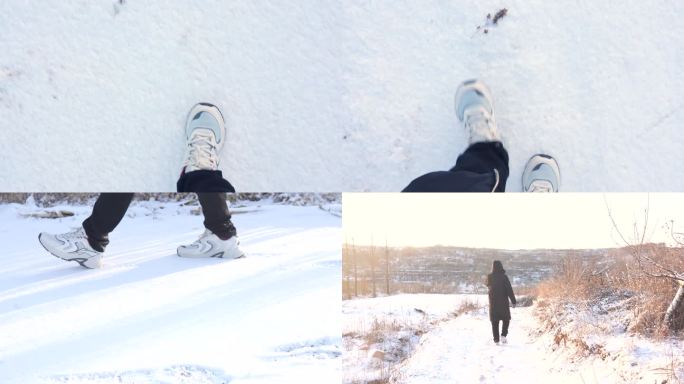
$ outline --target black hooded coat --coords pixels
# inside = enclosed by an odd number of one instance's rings
[[[511,318],[509,303],[509,297],[511,303],[515,305],[516,303],[516,299],[510,282],[503,268],[500,263],[495,264],[493,270],[494,271],[487,276],[487,285],[489,289],[489,315],[491,321],[506,320],[510,320]]]

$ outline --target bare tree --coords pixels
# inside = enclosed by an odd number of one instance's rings
[[[369,253],[369,259],[371,270],[371,275],[372,293],[372,297],[376,297],[377,296],[375,279],[376,279],[375,275],[376,259],[375,261],[374,248],[375,248],[373,244],[372,237],[371,239],[371,243]]]
[[[358,297],[358,265],[357,260],[356,249],[354,244],[354,240],[352,238],[352,253],[354,281],[354,297]]]
[[[389,274],[390,276],[389,259],[389,250],[387,242],[387,238],[386,240],[385,251],[385,275],[386,295],[389,296],[390,294],[390,285],[389,281],[390,279]]]
[[[671,330],[676,331],[684,329],[684,271],[679,271],[674,266],[666,265],[657,258],[658,253],[662,252],[662,248],[654,245],[646,243],[646,234],[648,226],[650,201],[647,201],[647,205],[644,211],[644,219],[643,226],[640,228],[637,222],[633,222],[633,241],[631,242],[626,239],[616,222],[607,201],[604,200],[608,211],[608,214],[613,226],[620,238],[630,250],[632,255],[636,261],[639,269],[642,273],[653,278],[669,280],[679,286],[664,316],[663,323]],[[680,233],[674,231],[674,222],[670,221],[669,231],[671,239],[680,250],[684,245],[683,240],[684,234]]]

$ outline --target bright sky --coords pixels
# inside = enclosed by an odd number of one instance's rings
[[[614,247],[623,245],[608,216],[606,201],[622,233],[628,240],[632,241],[634,223],[638,221],[643,228],[644,212],[650,200],[649,220],[647,241],[672,243],[664,226],[674,219],[676,231],[684,232],[684,194],[585,193],[581,194],[404,194],[344,193],[343,198],[343,226],[345,241],[359,245],[368,244],[384,245],[386,240],[392,246],[422,246],[445,245],[482,248],[519,249],[554,248],[558,249]]]

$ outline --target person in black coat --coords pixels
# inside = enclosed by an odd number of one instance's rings
[[[499,322],[502,321],[501,340],[505,344],[511,317],[509,303],[516,304],[516,299],[510,282],[500,260],[494,260],[492,267],[492,271],[487,277],[486,283],[489,291],[489,315],[492,325],[492,329],[494,342],[498,344],[500,340],[499,333]]]

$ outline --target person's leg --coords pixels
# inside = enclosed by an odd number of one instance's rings
[[[503,320],[501,336],[506,337],[507,337],[510,323],[510,319],[505,319]]]
[[[509,176],[509,158],[508,153],[500,141],[492,142],[480,142],[472,144],[457,160],[456,164],[449,172],[459,172],[464,171],[478,173],[483,173],[494,172],[498,173],[498,184],[491,192],[505,192],[506,183]]]
[[[204,217],[205,232],[198,240],[189,245],[180,246],[177,250],[178,256],[192,258],[221,258],[234,259],[244,257],[244,253],[239,246],[239,240],[236,233],[236,229],[231,221],[231,216],[227,206],[225,193],[198,193],[198,195]]]
[[[504,192],[509,174],[508,154],[502,143],[494,115],[491,97],[489,90],[482,82],[475,80],[465,81],[459,88],[456,97],[456,113],[468,137],[468,149],[460,155],[455,166],[449,171],[432,172],[413,180],[402,192]]]
[[[235,193],[235,190],[231,183],[223,178],[222,172],[219,170],[198,170],[187,173],[183,172],[177,182],[177,192],[220,192]]]
[[[83,227],[88,238],[89,243],[96,251],[103,252],[105,247],[109,244],[108,234],[113,231],[123,218],[133,198],[133,193],[103,193],[98,198],[93,208],[91,215],[83,223]]]
[[[97,199],[90,217],[83,222],[82,226],[66,233],[58,234],[40,233],[38,239],[42,246],[53,255],[67,261],[74,261],[86,268],[100,268],[102,264],[103,252],[109,242],[108,235],[121,221],[133,197],[132,193],[118,194],[101,194]]]
[[[500,338],[499,335],[499,320],[491,320],[492,327],[492,331],[493,337],[494,342],[498,343]]]
[[[223,192],[234,193],[235,190],[231,183],[224,179],[222,173],[219,169],[220,152],[224,145],[226,134],[225,124],[222,114],[216,106],[206,103],[199,103],[192,108],[188,115],[185,130],[187,145],[185,158],[177,185],[177,192]]]
[[[231,216],[227,205],[225,193],[197,193],[204,217],[204,226],[213,233],[223,240],[227,240],[236,235],[236,229],[231,221]]]
[[[412,181],[402,192],[504,192],[509,174],[508,154],[502,143],[498,142],[481,142],[473,144],[459,157],[455,166],[449,171],[433,172],[422,176]]]

